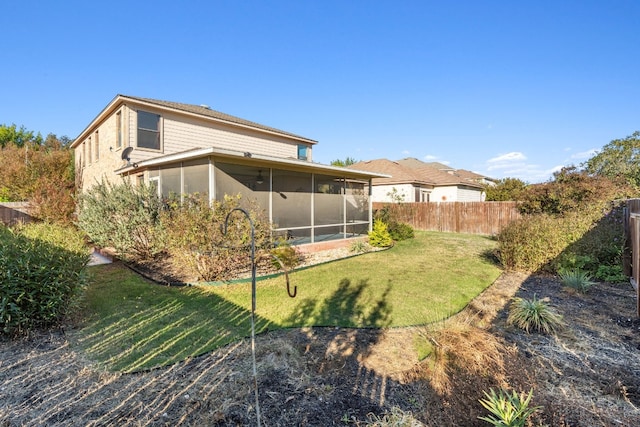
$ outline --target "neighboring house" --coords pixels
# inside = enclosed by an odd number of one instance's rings
[[[443,202],[466,201],[484,201],[483,185],[463,178],[454,173],[454,169],[438,163],[436,165],[444,166],[446,170],[440,170],[431,163],[422,162],[416,159],[406,159],[395,161],[383,159],[359,162],[350,166],[355,169],[386,174],[390,177],[378,177],[372,179],[372,198],[374,202]]]
[[[366,234],[372,226],[371,199],[368,192],[372,178],[384,176],[375,173],[312,163],[312,150],[317,141],[215,111],[208,107],[119,95],[109,103],[72,143],[81,189],[85,191],[104,179],[114,183],[126,177],[156,186],[160,195],[164,197],[198,193],[212,200],[222,200],[225,194],[233,195],[240,194],[246,199],[255,199],[265,209],[277,235],[287,236],[293,244],[344,238]]]
[[[492,186],[496,185],[496,179],[470,171],[462,169],[458,169],[453,173],[456,175],[467,181],[474,182],[480,184],[484,186]]]
[[[420,168],[427,166],[434,168],[440,171],[446,172],[457,176],[464,180],[484,185],[495,185],[496,181],[495,179],[470,171],[462,169],[456,169],[450,166],[437,162],[423,162],[414,158],[406,158],[398,161],[402,165],[412,168]]]

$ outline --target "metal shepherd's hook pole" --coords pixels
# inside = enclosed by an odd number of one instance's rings
[[[227,214],[222,232],[225,236],[227,234],[229,218],[234,211],[239,211],[243,213],[249,221],[251,229],[251,271],[252,285],[251,332],[251,346],[255,399],[257,422],[258,427],[262,426],[261,425],[258,387],[257,380],[257,374],[255,348],[255,321],[256,299],[256,273],[255,250],[255,229],[254,224],[248,212],[241,208],[234,208]],[[270,254],[272,258],[276,260],[284,272],[285,276],[288,295],[292,298],[296,297],[297,287],[294,286],[293,291],[291,290],[288,272],[284,265],[279,258],[272,254]]]
[[[248,212],[241,208],[235,208],[226,215],[223,234],[227,235],[228,223],[231,214],[235,211],[239,211],[243,213],[249,221],[251,230],[251,255],[251,267],[252,289],[251,294],[252,298],[251,319],[251,342],[252,364],[254,384],[257,425],[261,426],[259,399],[255,350],[255,320],[256,298],[256,274],[255,251],[255,228],[252,220]]]

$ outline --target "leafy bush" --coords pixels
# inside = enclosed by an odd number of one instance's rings
[[[622,265],[599,265],[595,275],[596,278],[602,281],[613,283],[620,283],[628,281],[628,277],[624,274]]]
[[[528,333],[532,330],[544,333],[551,333],[556,331],[562,324],[562,316],[558,314],[543,300],[539,300],[534,296],[531,300],[522,298],[515,298],[510,308],[510,312],[508,318],[508,323],[514,325]]]
[[[553,271],[552,261],[558,257],[568,246],[581,238],[589,229],[591,222],[577,214],[570,214],[565,217],[557,217],[545,214],[527,216],[511,223],[498,234],[498,252],[501,263],[507,269],[531,272],[539,270]]]
[[[240,195],[234,196],[225,196],[224,201],[215,201],[211,207],[206,198],[194,194],[182,203],[171,202],[161,215],[160,222],[165,234],[166,249],[174,261],[190,270],[202,280],[209,281],[226,279],[234,273],[245,270],[250,266],[250,244],[251,232],[250,223],[240,211],[229,215],[227,234],[222,233],[228,215],[236,208],[243,207],[249,214],[254,226],[255,248],[265,250],[270,249],[270,225],[264,213],[255,201],[243,200]]]
[[[102,247],[113,247],[123,259],[148,259],[161,250],[162,245],[161,234],[158,227],[161,203],[155,188],[142,184],[134,186],[128,179],[119,184],[114,184],[103,181],[81,195],[79,202],[78,224],[87,234],[94,243]]]
[[[364,241],[360,240],[356,240],[351,243],[349,250],[354,253],[365,253],[370,251],[371,249],[368,243]]]
[[[9,201],[29,201],[31,206],[31,215],[44,221],[65,224],[71,224],[74,218],[75,210],[75,175],[73,157],[73,151],[64,145],[68,141],[65,137],[58,139],[54,134],[49,134],[44,142],[41,137],[37,142],[27,140],[20,144],[9,143],[0,149],[0,162],[3,166],[0,170],[0,200]]]
[[[585,293],[596,283],[591,280],[591,275],[587,272],[578,268],[559,271],[559,275],[563,285],[579,291],[580,292]]]
[[[518,394],[514,391],[510,394],[507,390],[501,389],[496,393],[494,389],[490,389],[490,393],[483,392],[487,398],[479,400],[483,407],[488,410],[491,414],[490,416],[479,417],[479,419],[486,421],[495,426],[504,427],[521,427],[526,425],[528,417],[541,408],[539,407],[529,407],[533,394],[533,388],[526,396],[524,393]]]
[[[288,269],[293,268],[300,263],[300,255],[298,250],[285,241],[283,242],[279,242],[274,248],[270,250],[270,254],[278,259],[276,260],[271,257],[272,266],[277,269],[284,267]],[[282,263],[282,266],[279,264]]]
[[[389,206],[385,206],[377,211],[375,214],[375,219],[379,219],[387,225],[387,229],[391,237],[395,241],[400,241],[409,239],[415,237],[414,229],[408,224],[397,221],[394,217]]]
[[[387,226],[381,219],[375,219],[372,230],[368,233],[369,241],[369,245],[376,247],[389,247],[393,245],[393,241],[388,231]]]
[[[410,239],[415,237],[415,233],[413,228],[409,224],[396,222],[391,222],[393,223],[387,225],[389,233],[391,237],[394,241],[400,241]]]
[[[74,227],[42,222],[35,222],[16,227],[16,231],[20,234],[30,239],[35,239],[47,242],[51,244],[73,253],[84,254],[88,253],[84,232]]]
[[[583,171],[579,171],[575,166],[571,166],[554,173],[554,179],[546,183],[527,186],[525,191],[520,196],[519,210],[524,214],[538,214],[561,215],[578,211],[583,215],[592,218],[601,216],[601,211],[611,200],[623,199],[634,194],[633,190],[629,186],[606,177],[590,175]]]
[[[0,302],[0,327],[3,334],[23,333],[37,327],[46,327],[55,324],[70,310],[76,297],[87,282],[84,269],[90,257],[86,250],[66,249],[65,245],[76,249],[76,243],[69,243],[69,239],[59,238],[65,230],[54,233],[58,236],[46,241],[39,238],[29,238],[3,227],[0,227]],[[51,243],[63,239],[66,243]]]

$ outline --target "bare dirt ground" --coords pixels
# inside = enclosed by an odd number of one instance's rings
[[[503,386],[519,391],[534,390],[534,404],[544,408],[532,418],[534,425],[567,426],[640,426],[640,321],[636,316],[634,291],[630,285],[599,284],[585,295],[567,292],[555,278],[507,273],[452,320],[432,327],[383,330],[355,330],[331,328],[295,329],[267,333],[257,338],[258,384],[261,418],[264,426],[306,426],[367,425],[391,413],[404,415],[408,425],[455,426],[489,425],[476,417],[486,414],[478,402],[483,390]],[[243,341],[165,368],[130,375],[99,371],[78,352],[62,330],[36,333],[25,339],[0,341],[0,426],[220,426],[257,425],[249,342]],[[548,300],[564,316],[566,327],[556,336],[527,334],[506,324],[508,303],[513,295],[534,296]],[[414,347],[416,333],[435,345],[434,357],[418,362]]]

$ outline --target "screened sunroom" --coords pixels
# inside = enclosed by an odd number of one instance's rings
[[[293,159],[286,159],[208,148],[152,159],[123,169],[119,172],[156,185],[161,196],[165,197],[198,193],[206,195],[212,200],[222,200],[225,195],[241,195],[244,200],[254,200],[264,208],[273,227],[274,235],[285,237],[292,244],[312,243],[361,236],[370,230],[372,221],[371,198],[369,192],[371,178],[385,175],[324,165]]]

